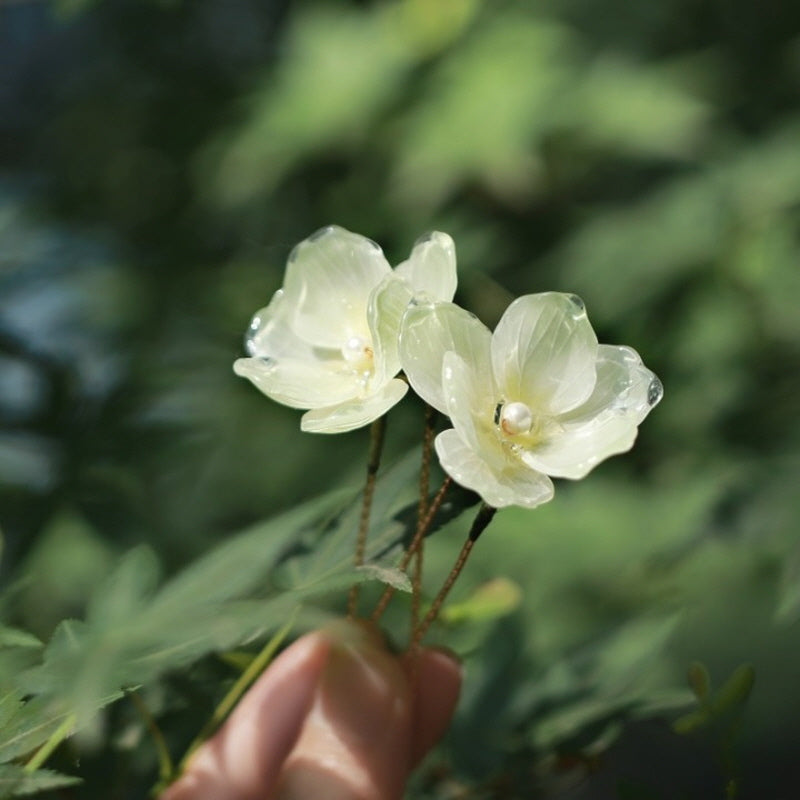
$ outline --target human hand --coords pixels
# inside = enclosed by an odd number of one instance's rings
[[[161,800],[400,800],[410,772],[442,736],[456,707],[461,682],[460,667],[451,656],[427,648],[404,658],[389,653],[376,630],[361,623],[343,622],[304,636],[284,651],[255,683],[219,731],[196,752],[183,776],[163,794]]]

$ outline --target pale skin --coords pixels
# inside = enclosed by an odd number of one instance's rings
[[[401,800],[410,772],[443,735],[455,709],[461,685],[461,668],[452,655],[433,649],[421,649],[413,656],[391,654],[377,630],[362,623],[342,622],[304,636],[285,650],[247,693],[221,729],[196,752],[183,776],[163,794],[161,800],[352,800]]]

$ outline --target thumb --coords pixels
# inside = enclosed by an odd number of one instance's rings
[[[377,631],[360,625],[341,623],[329,631],[331,642],[327,660],[310,710],[295,746],[284,764],[275,795],[276,800],[303,800],[322,796],[328,800],[393,800],[401,798],[411,764],[415,700],[407,675],[398,659],[387,651]]]

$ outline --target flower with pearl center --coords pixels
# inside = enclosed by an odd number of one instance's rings
[[[640,423],[663,395],[659,380],[629,347],[599,345],[581,300],[573,295],[552,292],[519,297],[506,311],[493,334],[473,316],[452,303],[412,303],[404,315],[400,339],[400,358],[412,388],[436,409],[450,417],[453,427],[437,436],[435,446],[443,467],[457,482],[479,493],[487,504],[497,507],[512,505],[533,507],[549,500],[553,494],[552,477],[581,478],[606,457],[630,449]]]
[[[248,357],[236,360],[233,371],[249,380],[267,396],[285,405],[306,410],[300,425],[306,431],[329,433],[348,431],[369,424],[399,401],[409,386],[396,376],[400,369],[398,338],[402,315],[413,296],[441,301],[451,301],[456,288],[455,251],[451,237],[437,231],[417,241],[408,260],[392,270],[378,245],[364,237],[335,226],[322,229],[298,245],[289,256],[283,288],[276,293],[268,306],[255,313],[245,338]]]

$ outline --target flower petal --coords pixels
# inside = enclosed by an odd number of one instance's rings
[[[552,476],[576,479],[582,478],[599,462],[612,455],[627,451],[632,446],[637,434],[637,427],[661,398],[662,392],[661,384],[657,377],[643,365],[637,353],[630,348],[602,345],[598,347],[597,379],[593,393],[584,403],[567,414],[556,418],[553,435],[542,443],[520,455],[527,464]]]
[[[415,294],[424,294],[433,300],[449,302],[453,299],[457,286],[456,261],[455,245],[451,237],[446,233],[434,231],[418,239],[408,260],[404,261],[395,268],[395,273],[406,280]]]
[[[523,401],[539,414],[549,415],[565,413],[587,400],[594,388],[597,340],[580,299],[573,295],[551,292],[520,297],[511,304],[499,322],[492,339],[492,362],[496,380],[507,401]]]
[[[374,352],[374,365],[375,373],[373,379],[379,386],[396,375],[401,368],[399,353],[399,335],[402,319],[412,297],[411,290],[404,281],[391,274],[371,293],[368,310],[369,325]]]
[[[474,369],[471,363],[466,361],[453,351],[449,351],[444,354],[442,369],[442,384],[447,412],[455,429],[465,444],[478,454],[492,466],[501,469],[505,460],[505,455],[494,429],[493,414],[497,399],[492,378]]]
[[[274,295],[268,306],[257,311],[253,316],[245,336],[245,349],[251,357],[268,357],[274,359],[286,357],[301,359],[313,359],[313,347],[296,335],[289,323],[289,312],[283,290],[279,290]]]
[[[312,362],[290,358],[279,360],[268,358],[240,358],[234,362],[234,372],[238,375],[249,379],[259,390],[272,399],[291,407],[306,409],[323,407],[342,402],[356,395],[358,388],[352,376],[325,367],[325,362]]]
[[[497,508],[514,505],[532,508],[550,500],[553,495],[553,485],[548,476],[530,469],[520,462],[507,459],[505,470],[493,470],[486,461],[463,442],[456,430],[449,429],[436,436],[435,447],[442,467],[457,483],[478,493],[487,504]]]
[[[308,411],[301,419],[301,429],[306,432],[325,433],[338,433],[350,431],[367,425],[385,413],[403,397],[408,389],[408,385],[400,379],[392,379],[380,391],[368,397],[343,403],[338,405]]]
[[[403,369],[413,389],[429,404],[444,414],[448,413],[442,389],[442,367],[444,354],[449,351],[455,352],[470,364],[478,374],[485,374],[491,380],[490,352],[491,335],[488,329],[474,316],[452,303],[434,303],[416,304],[412,302],[403,319],[400,336],[400,357]]]
[[[319,231],[296,246],[290,255],[287,266],[284,288],[288,305],[291,309],[291,326],[301,338],[315,346],[339,349],[347,339],[353,336],[366,336],[368,332],[367,309],[370,292],[392,271],[379,246],[369,239],[336,226],[330,226]]]

